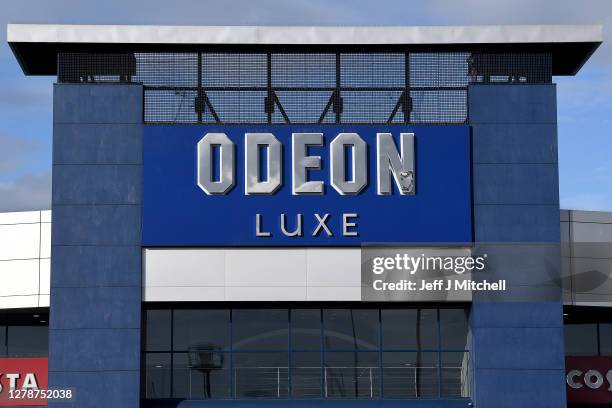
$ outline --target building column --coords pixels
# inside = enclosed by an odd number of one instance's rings
[[[528,85],[497,85],[473,85],[468,88],[469,120],[472,127],[473,163],[474,233],[475,243],[539,243],[517,251],[495,267],[495,274],[510,281],[511,293],[503,299],[475,297],[470,318],[474,407],[479,408],[531,407],[565,408],[563,310],[556,280],[560,275],[560,261],[551,246],[541,247],[542,243],[558,245],[560,237],[556,115],[556,89],[554,84]],[[542,293],[536,282],[548,287]]]
[[[50,407],[93,407],[134,408],[139,407],[140,391],[141,292],[141,234],[143,102],[143,86],[132,84],[55,84],[54,96],[51,298],[49,336],[49,387],[75,389],[75,400],[71,404],[49,402]]]

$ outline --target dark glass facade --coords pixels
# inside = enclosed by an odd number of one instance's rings
[[[0,335],[0,342],[4,339],[4,345],[0,347],[0,357],[46,357],[48,353],[48,326],[0,326],[0,331],[4,331],[5,335]]]
[[[37,310],[17,309],[13,310],[3,311],[0,315],[0,358],[31,357],[48,357],[48,310]]]
[[[565,343],[566,355],[571,356],[612,356],[612,318],[606,308],[595,308],[585,307],[575,308],[567,307],[565,314]]]
[[[469,396],[468,372],[469,360],[467,341],[467,309],[461,307],[451,308],[354,307],[285,307],[259,308],[243,306],[211,308],[160,308],[145,310],[144,364],[145,378],[143,390],[147,399],[250,399],[257,398],[280,399],[359,399],[460,398]]]

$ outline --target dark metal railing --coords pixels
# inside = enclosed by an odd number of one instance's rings
[[[58,57],[58,81],[64,83],[140,83],[144,85],[144,123],[156,124],[328,124],[465,123],[467,119],[467,87],[473,83],[524,84],[552,82],[552,58],[550,54],[488,54],[464,52],[440,53],[409,52],[399,53],[216,53],[200,51],[189,53],[154,53],[104,54],[60,53]]]

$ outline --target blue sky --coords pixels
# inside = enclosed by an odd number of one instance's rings
[[[52,91],[53,77],[24,77],[6,42],[6,23],[154,24],[237,25],[461,25],[484,24],[570,24],[593,23],[604,24],[604,43],[576,77],[557,77],[558,93],[560,195],[562,208],[612,211],[612,34],[612,1],[608,0],[516,0],[510,1],[484,0],[440,0],[418,1],[396,0],[337,0],[241,0],[225,1],[191,0],[105,1],[63,0],[21,0],[3,2],[0,12],[0,90],[0,211],[12,211],[49,208],[51,185]]]

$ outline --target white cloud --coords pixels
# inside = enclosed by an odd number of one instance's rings
[[[41,142],[30,138],[21,137],[10,134],[0,134],[0,176],[7,173],[14,172],[32,165],[36,155],[40,153],[46,146],[43,146]]]
[[[52,85],[53,79],[44,77],[25,77],[21,72],[9,73],[0,71],[0,87],[3,91],[0,94],[0,107],[3,115],[13,114],[23,114],[36,115],[42,113],[50,114],[52,108],[52,95],[53,89]]]
[[[0,212],[38,210],[47,209],[51,208],[51,173],[42,173],[44,174],[27,175],[8,182],[0,182]]]

